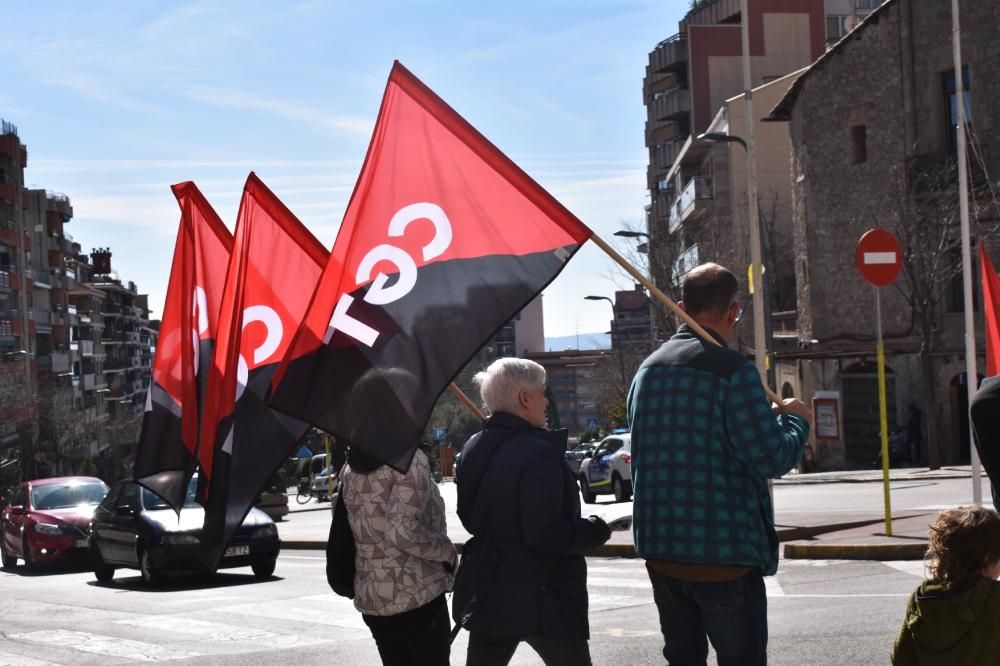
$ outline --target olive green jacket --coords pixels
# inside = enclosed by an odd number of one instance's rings
[[[942,582],[924,581],[911,596],[904,621],[893,650],[892,659],[893,666],[952,666],[1000,664],[1000,582],[981,576],[975,575],[960,580]]]

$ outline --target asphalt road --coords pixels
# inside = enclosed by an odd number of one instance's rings
[[[13,572],[0,572],[0,664],[118,664],[152,660],[218,664],[291,663],[302,664],[378,664],[376,648],[351,601],[336,596],[326,588],[322,552],[300,551],[283,553],[274,578],[257,582],[248,569],[237,569],[209,578],[178,578],[157,589],[145,588],[135,571],[119,571],[111,584],[99,585],[87,571],[26,574],[20,567]],[[919,581],[921,563],[782,561],[778,575],[769,582],[770,664],[885,664],[901,620],[907,597]],[[650,589],[640,560],[589,559],[591,649],[595,664],[660,664],[661,639]],[[468,635],[462,632],[453,649],[453,664],[463,664]],[[528,646],[520,647],[513,664],[541,663]]]
[[[774,490],[775,518],[778,526],[809,526],[875,519],[884,516],[882,483],[830,482],[792,485],[775,485]],[[972,482],[970,478],[955,478],[893,482],[890,496],[893,514],[931,512],[972,502]],[[321,507],[327,510],[307,511],[294,511],[279,526],[281,538],[288,540],[327,539],[330,522],[329,503],[310,500],[303,508]],[[439,484],[445,504],[449,536],[456,542],[464,542],[468,537],[456,513],[456,485],[450,481]],[[600,495],[595,505],[582,504],[583,515],[596,514],[609,521],[632,513],[632,502],[615,503],[611,495]],[[982,484],[984,503],[991,505],[990,484],[984,477]]]

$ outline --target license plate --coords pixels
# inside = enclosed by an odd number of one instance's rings
[[[89,544],[88,540],[84,539],[80,539],[82,540],[76,540],[73,545],[77,548],[87,548]]]
[[[234,546],[227,548],[224,552],[224,557],[229,557],[249,555],[250,550],[248,545],[244,545],[242,546]]]

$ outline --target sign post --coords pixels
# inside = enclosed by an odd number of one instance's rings
[[[856,247],[855,260],[856,266],[863,279],[873,285],[875,293],[877,345],[876,349],[882,460],[885,525],[885,534],[892,537],[891,510],[889,484],[890,453],[888,443],[887,407],[886,400],[884,348],[882,334],[880,294],[880,288],[889,284],[898,276],[902,265],[901,249],[895,237],[888,231],[881,229],[872,229],[863,234]]]

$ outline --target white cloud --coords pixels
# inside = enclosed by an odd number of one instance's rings
[[[208,105],[258,111],[274,115],[289,121],[303,123],[324,131],[330,131],[363,139],[370,137],[375,119],[357,116],[331,114],[322,109],[312,105],[292,100],[282,100],[268,99],[234,90],[221,88],[200,87],[191,89],[184,93],[188,98]]]

